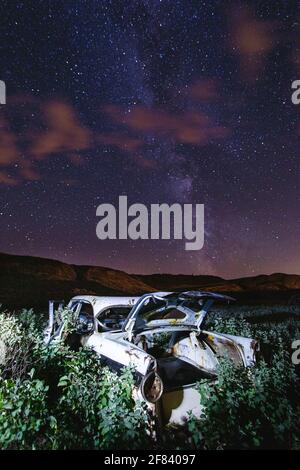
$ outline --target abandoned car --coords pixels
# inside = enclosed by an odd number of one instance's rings
[[[75,332],[73,336],[73,344],[92,348],[100,357],[104,364],[117,372],[125,366],[132,365],[135,370],[136,386],[134,392],[135,398],[146,402],[162,425],[169,423],[183,423],[190,411],[199,416],[201,412],[200,398],[195,386],[200,380],[215,380],[217,376],[217,367],[220,357],[229,357],[237,364],[247,367],[255,364],[258,342],[252,339],[204,330],[204,323],[208,313],[215,302],[230,302],[235,299],[224,295],[199,291],[190,291],[178,293],[159,292],[146,294],[140,297],[101,297],[84,295],[71,298],[66,310],[75,317]],[[58,314],[63,308],[62,304],[49,301],[49,323],[45,333],[45,339],[48,344],[60,341],[64,338],[65,323]]]

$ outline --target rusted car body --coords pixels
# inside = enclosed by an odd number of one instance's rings
[[[134,394],[136,399],[144,400],[162,425],[169,423],[183,423],[190,411],[198,417],[201,413],[200,398],[195,386],[201,380],[215,380],[217,376],[217,368],[220,357],[229,357],[237,364],[247,367],[255,363],[258,343],[253,339],[204,330],[204,321],[214,302],[230,302],[234,299],[227,296],[208,292],[190,291],[178,293],[170,293],[162,292],[146,294],[141,297],[111,297],[79,296],[72,298],[68,305],[69,311],[73,313],[77,323],[75,334],[77,345],[91,348],[100,356],[103,363],[116,371],[130,365],[134,367],[136,383]],[[54,303],[50,301],[49,324],[45,334],[46,343],[54,343],[64,337],[64,325],[62,321],[59,326],[55,320]]]

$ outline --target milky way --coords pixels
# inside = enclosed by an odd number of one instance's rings
[[[299,156],[300,144],[299,108],[291,103],[291,83],[300,77],[300,10],[296,2],[220,1],[82,1],[1,1],[1,78],[7,85],[7,104],[0,107],[0,251],[54,258],[72,263],[103,265],[138,273],[164,272],[213,274],[230,277],[276,272],[300,273]],[[186,252],[180,240],[99,241],[96,236],[96,207],[103,202],[117,204],[119,195],[127,195],[130,203],[205,203],[205,247],[197,252]]]

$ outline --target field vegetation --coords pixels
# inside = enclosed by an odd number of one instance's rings
[[[42,339],[44,318],[30,310],[13,313],[2,311],[0,317],[0,449],[161,449],[248,449],[277,448],[300,449],[300,398],[299,373],[291,361],[291,343],[300,337],[300,311],[298,306],[280,307],[263,307],[231,307],[220,310],[216,308],[208,318],[205,328],[220,332],[257,338],[261,344],[261,357],[257,365],[252,369],[236,368],[228,359],[220,362],[218,380],[214,382],[202,382],[197,385],[205,411],[199,420],[191,414],[183,427],[168,426],[159,436],[154,431],[153,420],[142,403],[132,400],[133,371],[126,367],[119,376],[100,364],[99,358],[91,351],[81,349],[76,352],[62,344],[57,347],[45,346]]]

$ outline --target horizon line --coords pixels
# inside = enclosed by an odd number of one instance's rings
[[[34,255],[24,255],[0,251],[0,256],[3,255],[32,258],[36,258],[50,261],[54,261],[71,266],[82,267],[91,267],[109,269],[115,271],[125,272],[126,274],[134,276],[153,276],[157,275],[164,276],[192,276],[197,277],[201,276],[205,277],[214,277],[219,278],[225,281],[232,281],[240,279],[248,278],[252,278],[262,276],[270,276],[278,274],[293,276],[300,276],[300,274],[294,273],[289,273],[280,271],[276,271],[268,274],[264,273],[240,276],[231,278],[225,278],[219,275],[213,274],[193,274],[195,273],[187,274],[180,273],[173,274],[175,273],[162,272],[154,272],[149,274],[133,272],[125,271],[121,269],[102,265],[86,264],[79,264],[67,262],[60,259],[54,258],[50,258],[42,256]]]

